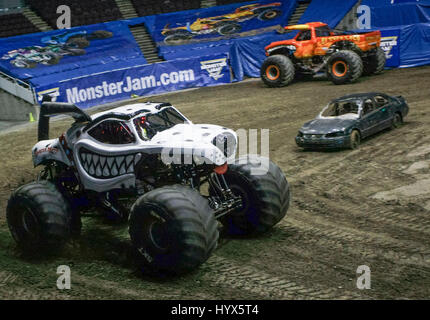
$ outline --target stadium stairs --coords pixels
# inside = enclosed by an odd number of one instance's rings
[[[148,63],[155,63],[163,61],[158,55],[157,49],[151,37],[147,31],[144,25],[138,25],[136,26],[130,26],[130,30],[139,46],[141,51]],[[138,13],[130,0],[115,0],[118,7],[122,15],[125,19],[129,19],[138,17]]]
[[[296,25],[310,4],[311,1],[306,1],[308,2],[299,2],[299,3],[295,11],[290,18],[288,22],[288,25]]]
[[[115,0],[118,7],[122,15],[125,19],[129,19],[138,17],[138,15],[131,1],[129,0]]]
[[[158,56],[158,52],[155,44],[152,38],[144,25],[138,25],[134,26],[130,26],[130,29],[143,54],[144,58],[146,59],[149,64],[164,61]]]
[[[36,26],[39,30],[44,31],[48,31],[53,29],[38,15],[32,10],[28,7],[25,7],[22,12],[22,14]]]
[[[201,8],[208,8],[213,7],[217,5],[216,0],[202,0],[201,3]]]

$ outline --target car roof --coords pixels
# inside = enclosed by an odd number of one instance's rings
[[[101,118],[105,118],[109,117],[123,119],[127,118],[129,119],[139,114],[155,113],[159,111],[163,107],[172,105],[168,103],[158,102],[147,102],[144,103],[129,104],[105,111],[100,112],[95,114],[91,116],[92,120],[94,121]]]
[[[347,95],[337,98],[331,101],[334,102],[344,100],[357,99],[362,100],[366,98],[372,98],[378,95],[387,96],[386,94],[377,92],[369,92],[365,93],[359,93]]]

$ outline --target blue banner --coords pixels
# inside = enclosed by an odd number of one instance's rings
[[[396,28],[387,29],[381,30],[381,47],[384,51],[386,56],[386,67],[390,67],[394,68],[400,66],[400,29]]]
[[[102,69],[103,65],[112,64],[112,68],[121,68],[135,64],[145,64],[146,62],[137,44],[126,23],[119,21],[81,27],[77,27],[65,30],[58,30],[0,39],[0,69],[5,73],[23,80],[91,66],[99,65]]]
[[[32,83],[40,101],[45,94],[52,96],[55,101],[73,103],[82,108],[130,98],[132,95],[145,96],[201,86],[211,86],[220,84],[231,83],[228,55],[219,55],[202,57],[193,59],[184,59],[168,62],[138,66],[72,78],[68,78],[67,74],[63,74],[56,80],[52,77],[45,77],[33,79]]]
[[[211,41],[235,37],[241,37],[259,34],[273,30],[277,28],[281,25],[286,25],[289,18],[297,6],[297,0],[279,1],[262,0],[260,1],[253,1],[209,8],[161,15],[156,16],[153,22],[149,26],[154,40],[159,46],[166,45],[179,45],[204,41]]]

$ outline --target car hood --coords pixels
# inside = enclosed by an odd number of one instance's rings
[[[318,118],[304,124],[300,131],[304,134],[325,134],[333,132],[344,131],[355,122],[355,120],[334,118],[332,119],[322,118]]]

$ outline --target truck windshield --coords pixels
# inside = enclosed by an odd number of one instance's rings
[[[157,133],[168,129],[178,124],[187,123],[187,120],[173,108],[169,107],[163,109],[159,112],[151,114],[147,114],[144,116],[140,116],[134,119],[133,122],[135,126],[139,136],[143,140],[149,140],[153,138]]]
[[[321,117],[332,117],[353,118],[358,118],[359,110],[361,102],[360,100],[345,100],[332,102],[321,112]]]

